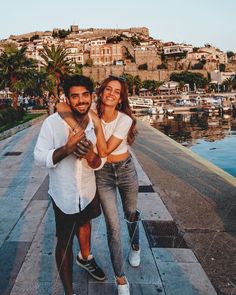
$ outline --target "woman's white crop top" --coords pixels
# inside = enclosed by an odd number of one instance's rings
[[[117,155],[122,154],[128,151],[127,135],[132,124],[132,119],[127,115],[123,113],[118,111],[118,113],[116,119],[108,123],[104,122],[106,121],[101,120],[104,133],[106,141],[113,135],[117,138],[122,139],[122,141],[120,145],[110,154],[113,155]]]

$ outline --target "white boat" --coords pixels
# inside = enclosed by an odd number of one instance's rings
[[[157,108],[154,106],[148,109],[148,113],[154,115],[158,114]]]
[[[148,109],[148,113],[151,114],[157,114],[161,115],[165,113],[165,111],[163,107],[161,106],[155,106],[154,104],[154,106]]]
[[[171,106],[166,106],[165,111],[166,113],[170,115],[174,113],[174,108]]]
[[[164,110],[162,106],[157,106],[156,109],[158,114],[164,114]]]

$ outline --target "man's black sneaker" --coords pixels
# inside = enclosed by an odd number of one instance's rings
[[[76,258],[76,263],[83,268],[89,272],[91,276],[95,278],[96,280],[100,280],[101,281],[105,279],[105,275],[103,271],[97,264],[95,260],[91,254],[89,255],[87,260],[82,259],[80,252],[79,253]]]

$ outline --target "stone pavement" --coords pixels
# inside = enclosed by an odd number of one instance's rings
[[[55,264],[54,254],[55,242],[55,234],[53,210],[47,195],[48,178],[45,169],[35,166],[33,159],[33,151],[42,122],[38,122],[29,128],[25,129],[6,139],[0,141],[0,174],[1,178],[0,185],[0,295],[34,294],[43,295],[62,295],[63,291]],[[135,157],[135,162],[139,177],[139,208],[142,212],[141,233],[141,264],[139,268],[131,268],[127,262],[127,257],[129,249],[127,228],[122,220],[122,237],[124,249],[126,273],[130,283],[132,295],[152,295],[156,294],[175,295],[191,295],[195,294],[216,295],[215,290],[191,249],[188,248],[172,217],[168,211],[158,193],[153,190],[152,184]],[[101,216],[93,221],[92,251],[97,260],[106,273],[106,280],[98,283],[74,263],[74,286],[77,295],[112,295],[117,293],[107,245],[104,218]],[[79,250],[75,240],[74,247],[74,254]]]
[[[236,295],[236,178],[225,172],[208,161],[203,159],[154,128],[139,121],[138,124],[139,135],[136,140],[133,149],[139,162],[150,179],[154,188],[160,195],[162,200],[168,209],[184,238],[187,244],[193,251],[215,288],[218,294],[223,295]]]

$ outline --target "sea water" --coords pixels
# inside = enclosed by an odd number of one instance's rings
[[[231,115],[226,114],[221,116],[205,114],[206,113],[195,112],[197,113],[190,113],[174,114],[170,116],[158,115],[150,115],[142,116],[142,120],[149,124],[191,150],[195,153],[206,159],[230,174],[236,177],[236,118]]]

